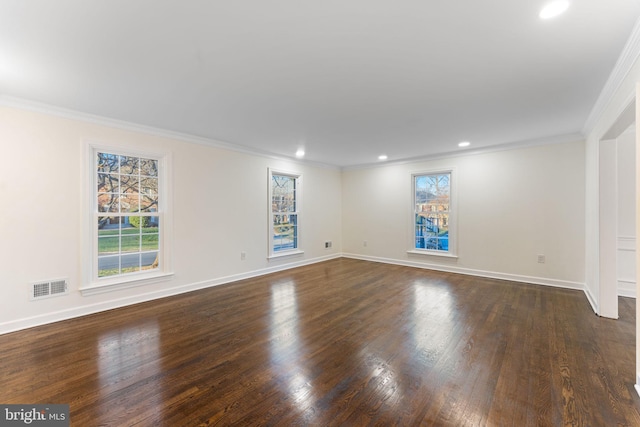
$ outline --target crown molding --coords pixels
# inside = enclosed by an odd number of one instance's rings
[[[330,169],[339,170],[340,168],[334,165],[318,162],[309,161],[280,155],[264,150],[257,149],[204,137],[164,129],[82,112],[52,105],[0,94],[0,106],[30,111],[103,126],[166,138],[178,140],[190,143],[208,146],[276,160],[283,160]]]
[[[582,129],[582,133],[587,136],[594,130],[597,122],[611,102],[616,93],[624,80],[628,75],[637,59],[640,57],[640,19],[638,19],[635,24],[631,34],[626,43],[606,83],[603,88]]]

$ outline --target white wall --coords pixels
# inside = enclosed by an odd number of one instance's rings
[[[0,159],[0,333],[203,287],[338,256],[341,251],[341,172],[337,169],[319,167],[299,162],[252,155],[161,136],[14,108],[0,107],[0,139],[4,152]],[[82,243],[87,231],[82,229],[83,212],[87,205],[83,191],[85,145],[88,141],[117,146],[170,151],[173,157],[173,279],[164,282],[92,296],[80,296]],[[301,235],[305,252],[303,256],[267,261],[267,167],[302,172],[304,189]],[[28,301],[28,287],[31,282],[57,278],[69,278],[70,295],[36,301]],[[324,240],[332,240],[332,249],[324,249]],[[240,260],[240,251],[246,252],[246,260]]]
[[[584,285],[585,201],[585,150],[583,140],[570,143],[545,145],[420,162],[350,170],[343,172],[343,249],[348,256],[516,280],[582,289]],[[458,193],[458,260],[438,257],[407,254],[412,245],[411,226],[411,173],[440,169],[454,167],[457,173]],[[546,255],[546,264],[537,263],[537,254]]]
[[[616,139],[617,157],[617,188],[618,192],[617,209],[617,272],[618,294],[623,296],[636,297],[636,292],[636,216],[635,197],[636,197],[635,174],[636,170],[635,165],[635,126],[632,126]]]

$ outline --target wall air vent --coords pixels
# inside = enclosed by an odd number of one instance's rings
[[[64,295],[68,294],[68,283],[67,279],[57,279],[55,280],[38,282],[30,284],[30,300],[38,300],[43,298],[47,298],[51,297]]]

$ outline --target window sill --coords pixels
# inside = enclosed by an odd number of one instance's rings
[[[79,289],[83,297],[114,291],[127,289],[135,287],[169,280],[174,275],[173,271],[169,273],[159,273],[140,275],[141,276],[135,275],[127,277],[120,277],[112,279],[104,279],[104,281],[93,282]]]
[[[289,251],[278,253],[272,254],[267,257],[268,260],[276,259],[286,257],[305,254],[304,253],[304,251],[300,250],[291,250],[293,251]]]
[[[437,251],[425,250],[414,249],[412,250],[408,250],[407,253],[410,254],[427,256],[444,257],[442,258],[458,259],[458,256],[450,253],[438,252]]]

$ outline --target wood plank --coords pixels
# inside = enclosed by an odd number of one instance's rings
[[[640,401],[632,385],[635,374],[635,299],[620,298],[620,320],[603,319],[593,314],[583,292],[347,259],[339,259],[0,336],[0,403],[69,403],[72,425],[84,426],[159,425],[442,425],[446,426],[511,425],[523,426],[594,425],[640,425]]]

